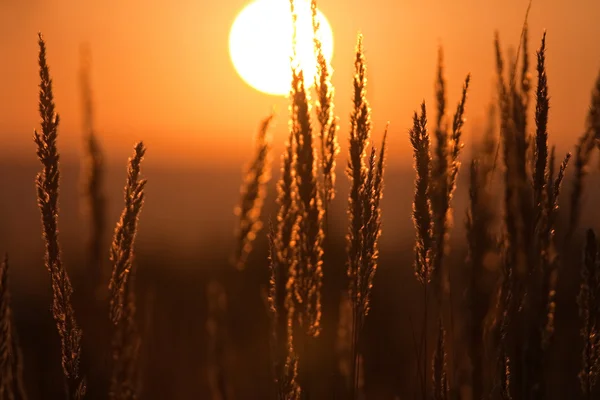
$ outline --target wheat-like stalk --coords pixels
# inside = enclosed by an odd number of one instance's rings
[[[509,262],[508,247],[504,245],[504,253],[501,268],[502,278],[500,287],[497,294],[496,313],[493,325],[495,329],[494,344],[497,349],[496,365],[498,366],[498,374],[493,377],[497,381],[502,399],[511,399],[510,390],[510,362],[508,338],[509,328],[513,318],[514,291],[515,283],[514,271]]]
[[[380,203],[383,193],[383,176],[385,164],[387,130],[386,128],[379,156],[376,156],[375,148],[371,149],[368,165],[367,180],[362,184],[361,191],[362,214],[364,221],[364,225],[361,231],[361,247],[360,264],[357,271],[350,275],[355,276],[356,282],[351,282],[350,286],[353,290],[353,299],[359,321],[357,328],[361,329],[363,323],[362,319],[368,315],[370,308],[370,299],[374,276],[377,269],[378,255],[378,243],[381,232],[381,214]]]
[[[545,57],[546,33],[544,32],[540,49],[537,53],[537,60],[538,84],[536,94],[536,105],[535,116],[536,128],[534,154],[535,165],[533,178],[534,196],[534,206],[536,210],[536,225],[538,225],[542,217],[545,199],[543,197],[545,194],[544,189],[546,182],[546,168],[548,164],[548,135],[547,128],[548,122],[549,100],[547,78],[545,67]]]
[[[354,85],[354,105],[351,117],[349,156],[347,172],[351,185],[348,208],[349,224],[347,239],[347,273],[349,280],[349,297],[352,305],[351,352],[352,357],[351,364],[351,398],[358,396],[358,388],[360,373],[360,353],[358,347],[360,343],[360,335],[365,318],[369,311],[369,299],[377,264],[378,253],[377,244],[380,234],[380,213],[379,204],[382,193],[384,160],[385,156],[385,134],[378,163],[376,159],[376,152],[373,147],[367,163],[365,163],[366,149],[370,145],[371,127],[371,110],[366,97],[367,81],[366,61],[364,56],[363,37],[359,33],[356,47]]]
[[[366,168],[366,176],[362,174],[363,181],[357,183],[353,180],[361,176],[360,171],[349,170],[352,187],[358,186],[357,207],[353,197],[349,197],[349,209],[350,223],[348,236],[350,249],[355,242],[360,252],[357,259],[349,259],[348,265],[349,287],[349,294],[352,305],[352,342],[351,347],[354,390],[354,397],[358,395],[358,385],[361,376],[359,347],[364,321],[370,310],[370,300],[373,283],[378,264],[378,243],[381,232],[381,214],[380,203],[383,193],[383,178],[385,159],[387,128],[384,136],[380,153],[377,158],[375,148],[372,148]],[[363,224],[356,232],[354,221],[361,219]],[[354,212],[359,211],[359,215],[355,217]],[[352,142],[351,146],[357,142]],[[365,164],[361,159],[361,164]]]
[[[542,290],[543,304],[546,308],[545,312],[546,318],[545,325],[542,332],[542,349],[547,349],[554,334],[556,303],[556,290],[558,275],[558,269],[559,261],[555,241],[555,229],[559,206],[559,197],[567,166],[571,158],[571,153],[567,153],[559,168],[558,174],[554,177],[554,171],[549,168],[548,174],[547,193],[547,208],[546,225],[544,234],[546,239],[546,246],[543,250],[543,262],[546,269],[544,280],[545,285]],[[554,147],[551,153],[550,163],[554,163]]]
[[[281,176],[277,184],[277,197],[278,211],[275,232],[270,234],[271,279],[269,296],[272,325],[271,345],[277,396],[279,400],[299,398],[301,391],[297,378],[298,364],[298,356],[294,348],[294,330],[296,318],[295,295],[298,249],[296,245],[298,237],[298,224],[296,176],[295,164],[296,165],[295,139],[294,131],[291,129],[282,158]]]
[[[134,246],[137,233],[139,214],[144,202],[146,181],[139,178],[141,165],[146,149],[141,141],[134,146],[134,155],[128,160],[127,177],[124,192],[124,201],[125,205],[115,229],[110,252],[110,259],[113,264],[112,276],[109,283],[110,303],[110,318],[115,327],[113,339],[113,368],[111,381],[110,396],[111,400],[134,400],[139,397],[140,385],[139,357],[141,340],[136,320],[136,307],[135,282],[136,268],[134,264]]]
[[[298,229],[298,254],[294,286],[298,320],[309,336],[318,336],[320,332],[321,308],[322,264],[323,251],[322,246],[324,237],[323,226],[323,211],[320,191],[317,180],[317,161],[313,130],[310,119],[310,111],[309,98],[305,85],[304,73],[297,63],[295,55],[292,60],[292,81],[290,115],[290,128],[294,136],[296,158],[295,163],[295,175],[297,195]],[[290,0],[291,10],[294,20],[296,19],[294,0]]]
[[[252,250],[254,241],[262,227],[262,223],[260,218],[263,204],[266,193],[266,187],[270,178],[270,145],[267,135],[269,126],[275,116],[271,115],[263,120],[260,126],[258,134],[256,138],[256,151],[254,160],[247,168],[241,190],[241,196],[240,205],[236,208],[235,212],[239,217],[239,222],[236,233],[237,239],[235,257],[235,264],[238,269],[244,269],[248,258]]]
[[[547,133],[549,103],[548,84],[545,63],[546,35],[544,31],[540,48],[537,52],[537,82],[535,115],[536,131],[533,140],[531,185],[533,189],[532,194],[532,210],[533,216],[532,223],[525,235],[533,237],[532,245],[529,249],[529,263],[528,267],[531,275],[526,278],[525,288],[527,295],[525,307],[525,311],[528,315],[526,325],[527,333],[527,343],[524,350],[526,360],[523,367],[527,372],[525,386],[526,393],[533,398],[540,399],[545,397],[545,380],[544,361],[545,351],[551,338],[553,312],[547,312],[552,305],[555,278],[552,234],[554,227],[548,225],[551,208],[555,205],[550,203],[547,196],[548,190],[546,186],[551,179],[548,162],[548,131]]]
[[[430,198],[433,221],[433,233],[436,246],[434,257],[434,265],[432,271],[436,271],[436,277],[442,262],[447,211],[449,207],[447,195],[449,191],[449,148],[451,145],[445,117],[446,107],[446,95],[445,91],[446,84],[444,78],[443,49],[440,47],[438,51],[438,70],[435,88],[437,105],[436,109],[437,113],[436,117],[434,130],[436,141],[432,159],[430,189]]]
[[[297,282],[298,249],[296,245],[298,238],[298,199],[296,173],[296,136],[294,130],[290,129],[289,135],[282,158],[281,176],[277,184],[277,198],[278,210],[275,230],[269,237],[271,265],[270,296],[269,296],[272,326],[271,344],[277,400],[292,399],[299,399],[301,392],[301,388],[298,381],[298,356],[294,348],[294,329],[297,317],[295,303],[295,289]]]
[[[588,399],[593,399],[593,390],[600,374],[600,265],[598,259],[598,245],[595,233],[589,229],[586,236],[586,241],[583,260],[581,268],[581,280],[580,291],[577,299],[579,307],[579,313],[582,324],[580,332],[583,339],[584,345],[582,356],[582,367],[579,377],[583,394]]]
[[[90,276],[94,277],[93,285],[99,285],[106,274],[103,268],[104,237],[106,230],[106,200],[103,187],[104,183],[104,157],[98,136],[95,129],[93,104],[90,73],[91,65],[91,59],[89,47],[82,47],[80,55],[80,86],[83,117],[83,132],[85,151],[85,176],[83,184],[87,207],[91,221],[90,236],[88,240],[90,264]]]
[[[37,155],[42,165],[42,171],[36,176],[37,197],[42,219],[43,234],[45,245],[45,263],[51,277],[53,293],[53,301],[52,312],[61,341],[62,361],[63,372],[66,379],[67,399],[80,399],[84,397],[86,388],[85,379],[79,374],[79,363],[81,355],[81,341],[82,333],[76,321],[71,299],[73,290],[66,269],[62,263],[58,238],[58,220],[59,170],[59,155],[56,142],[58,134],[59,117],[56,113],[52,89],[52,83],[46,59],[46,46],[41,34],[38,35],[40,76],[39,109],[41,120],[41,132],[34,131],[34,140],[37,146]]]
[[[584,187],[584,180],[588,172],[588,167],[594,147],[600,137],[600,73],[593,88],[591,97],[590,106],[586,120],[586,127],[585,131],[580,137],[575,150],[575,175],[570,198],[571,202],[570,207],[570,215],[566,242],[569,244],[575,232],[581,216],[581,204]]]
[[[498,314],[497,323],[499,356],[498,365],[501,373],[499,376],[501,385],[505,379],[502,372],[505,367],[505,358],[515,354],[514,373],[515,387],[522,392],[519,396],[530,396],[532,389],[536,388],[536,378],[532,378],[538,371],[532,371],[531,363],[525,362],[536,357],[522,356],[524,348],[528,349],[539,345],[539,340],[532,344],[531,328],[535,323],[525,317],[525,313],[519,311],[525,309],[528,315],[533,310],[539,311],[526,296],[530,285],[530,275],[535,268],[537,255],[532,250],[534,242],[533,211],[533,195],[529,172],[531,158],[530,139],[527,133],[527,109],[529,102],[529,84],[523,81],[527,78],[528,57],[526,44],[527,22],[525,22],[516,61],[512,64],[508,85],[504,79],[504,67],[498,35],[495,40],[499,106],[501,113],[500,135],[503,148],[504,174],[504,226],[505,232],[503,262],[503,282],[499,293],[497,307]],[[522,48],[524,49],[523,67],[519,78],[517,72],[517,60]],[[511,346],[507,345],[510,336]]]
[[[133,249],[137,232],[139,214],[143,205],[145,196],[144,190],[147,180],[139,179],[141,163],[146,151],[143,143],[139,142],[134,147],[134,155],[129,159],[127,171],[127,179],[124,191],[124,199],[125,205],[115,229],[110,252],[110,259],[113,265],[111,279],[108,286],[110,295],[110,318],[114,325],[118,325],[122,319],[127,290],[128,280],[133,264],[134,253]]]
[[[293,301],[289,308],[288,305],[292,299],[288,294],[291,290],[287,288],[288,269],[277,247],[277,235],[272,225],[270,225],[269,234],[269,265],[270,275],[268,300],[271,323],[271,330],[270,341],[273,376],[275,384],[275,396],[277,400],[295,400],[300,398],[301,389],[298,383],[298,360],[294,350],[293,331]]]
[[[3,260],[0,264],[0,399],[5,400],[26,400],[27,398],[23,384],[23,370],[21,349],[18,343],[18,339],[16,329],[14,325],[11,306],[9,283],[9,264],[8,255],[5,255]]]
[[[445,130],[440,127],[436,128],[436,135],[438,139],[438,145],[436,151],[436,157],[433,163],[437,172],[432,177],[432,194],[430,198],[432,207],[435,246],[434,251],[434,265],[433,269],[434,277],[438,278],[436,289],[438,295],[443,293],[442,289],[447,285],[443,282],[443,261],[446,249],[446,241],[452,218],[451,211],[451,202],[456,186],[456,181],[460,167],[459,154],[463,146],[461,142],[466,100],[471,75],[467,75],[463,88],[461,99],[457,106],[452,122],[452,132],[438,133]],[[440,140],[445,141],[446,145],[440,145]],[[438,105],[438,113],[443,109]]]
[[[531,207],[530,185],[528,181],[527,170],[527,153],[528,143],[526,131],[526,96],[518,90],[515,84],[515,75],[516,66],[512,69],[510,81],[507,86],[503,76],[504,70],[498,35],[496,37],[495,44],[496,52],[499,99],[501,114],[501,132],[505,170],[505,224],[507,232],[509,251],[509,263],[519,276],[525,276],[527,265],[527,257],[531,236],[525,233],[530,231]]]
[[[418,360],[423,369],[420,373],[423,398],[427,398],[427,385],[424,380],[427,375],[427,332],[429,288],[434,272],[434,249],[435,243],[434,239],[433,220],[434,216],[432,211],[431,196],[432,189],[431,180],[432,160],[430,152],[430,139],[427,127],[426,105],[423,101],[421,108],[421,113],[420,117],[415,111],[413,118],[413,128],[408,132],[413,150],[416,175],[412,217],[416,233],[414,268],[416,278],[423,286],[423,305],[424,309],[423,322],[423,328],[421,338],[420,354],[423,360]]]
[[[469,205],[466,221],[466,225],[468,248],[468,254],[467,261],[470,268],[470,276],[466,302],[469,313],[467,333],[468,351],[471,362],[471,381],[473,398],[478,399],[483,396],[484,386],[484,322],[490,303],[490,295],[481,287],[489,262],[489,256],[496,251],[496,239],[492,231],[492,227],[495,221],[495,212],[490,204],[492,200],[491,191],[487,184],[491,174],[491,166],[490,161],[473,159],[470,166]]]
[[[367,147],[369,143],[371,127],[370,114],[370,108],[366,98],[366,67],[362,45],[362,36],[359,34],[356,52],[354,83],[354,107],[351,116],[351,126],[349,144],[349,157],[347,173],[351,181],[351,186],[349,198],[349,208],[350,227],[348,235],[348,276],[351,283],[357,283],[355,275],[359,269],[362,250],[361,239],[361,231],[365,223],[364,219],[361,192],[367,176],[367,167],[364,161]],[[351,288],[350,299],[354,299],[358,295],[357,288]]]
[[[429,198],[431,205],[433,228],[433,240],[435,244],[432,254],[433,258],[432,277],[436,282],[435,289],[439,301],[446,285],[444,281],[443,262],[446,246],[448,232],[452,222],[451,207],[451,202],[455,188],[460,164],[458,157],[463,146],[461,140],[467,92],[470,79],[470,74],[466,79],[461,98],[449,127],[446,121],[446,83],[444,77],[443,51],[440,46],[438,53],[438,66],[435,87],[436,109],[437,113],[434,130],[436,141],[431,164],[430,194]]]
[[[314,39],[314,48],[317,61],[317,74],[315,78],[315,87],[317,94],[315,105],[316,113],[319,124],[319,136],[321,143],[321,166],[323,178],[322,191],[321,199],[324,212],[325,228],[327,228],[328,212],[329,205],[335,196],[335,189],[336,177],[335,173],[336,161],[336,157],[339,152],[339,148],[337,136],[338,124],[334,112],[334,89],[331,82],[331,78],[333,71],[324,55],[321,41],[319,37],[319,33],[320,25],[317,16],[317,0],[311,0],[312,19]]]
[[[422,103],[420,116],[415,112],[413,118],[413,126],[409,133],[411,142],[413,148],[416,174],[414,199],[413,206],[413,221],[415,226],[416,232],[415,259],[414,264],[415,274],[419,282],[425,286],[431,281],[433,264],[432,263],[433,242],[432,221],[432,214],[430,198],[430,180],[431,168],[430,137],[427,128],[427,119],[425,103]]]
[[[142,377],[140,358],[141,342],[141,336],[136,319],[137,311],[137,297],[135,292],[136,270],[134,265],[131,270],[125,290],[125,296],[126,302],[123,307],[122,315],[120,323],[116,326],[112,340],[112,371],[109,390],[109,400],[135,400],[140,398]]]

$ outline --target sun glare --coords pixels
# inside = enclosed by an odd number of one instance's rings
[[[229,38],[230,55],[235,69],[244,81],[259,91],[274,95],[287,95],[290,89],[291,77],[290,58],[292,54],[292,46],[293,26],[289,0],[257,0],[246,6],[239,14],[232,25]],[[310,0],[296,0],[297,22],[297,51],[299,63],[304,72],[307,86],[312,85],[316,71],[316,60],[313,48],[313,35]],[[320,24],[319,37],[322,42],[325,56],[330,62],[333,51],[333,36],[331,27],[323,14],[318,10],[317,17]]]

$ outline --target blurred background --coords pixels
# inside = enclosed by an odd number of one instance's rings
[[[236,271],[228,261],[234,249],[235,206],[238,199],[243,167],[253,157],[253,140],[260,121],[274,106],[278,113],[270,132],[273,140],[273,177],[276,181],[286,134],[288,99],[260,93],[239,79],[228,57],[228,35],[232,22],[248,1],[153,0],[149,1],[0,0],[0,76],[4,77],[0,97],[0,251],[11,255],[15,316],[25,352],[25,375],[32,398],[49,398],[60,391],[59,347],[50,314],[51,294],[48,275],[43,265],[43,246],[33,179],[40,168],[31,134],[40,123],[37,108],[37,31],[44,33],[60,122],[59,132],[62,172],[59,227],[64,258],[75,285],[76,313],[80,316],[84,337],[85,370],[90,372],[90,390],[101,386],[106,366],[98,363],[94,343],[106,332],[96,329],[86,305],[86,242],[90,225],[82,203],[81,155],[83,151],[82,116],[79,83],[79,51],[83,42],[91,49],[95,124],[105,155],[109,229],[113,228],[121,211],[126,162],[135,141],[144,140],[148,149],[142,173],[149,180],[136,249],[139,269],[140,317],[144,330],[145,399],[188,399],[207,395],[207,285],[218,281],[227,296],[226,324],[232,362],[231,380],[238,399],[266,398],[269,385],[268,324],[263,295],[268,280],[266,242],[261,234],[246,271]],[[315,371],[333,378],[318,389],[316,398],[330,398],[337,366],[332,344],[336,333],[339,297],[344,288],[347,179],[344,174],[351,103],[354,50],[357,31],[363,32],[369,79],[368,96],[373,110],[374,140],[379,144],[386,122],[390,122],[380,266],[375,282],[373,311],[367,322],[366,383],[372,398],[410,397],[416,391],[410,320],[419,320],[419,310],[412,300],[420,290],[412,274],[413,229],[411,215],[413,182],[412,155],[408,135],[412,114],[423,99],[432,105],[438,46],[444,49],[449,108],[453,113],[466,73],[473,74],[467,104],[464,161],[469,159],[472,146],[486,128],[488,107],[495,101],[494,33],[498,30],[503,48],[516,50],[527,5],[527,0],[458,0],[453,2],[404,0],[322,0],[318,3],[334,31],[333,79],[341,149],[338,165],[338,191],[330,219],[331,247],[325,261],[325,313],[322,362],[315,363]],[[569,1],[534,1],[529,17],[531,63],[544,29],[548,31],[547,64],[551,102],[549,128],[551,144],[557,144],[557,157],[572,148],[584,127],[592,87],[600,68],[600,52],[598,48],[600,3],[594,0]],[[466,173],[462,170],[455,199],[455,226],[451,233],[457,274],[464,268],[463,228],[466,205]],[[583,222],[591,227],[598,227],[598,175],[594,167],[584,199]],[[576,378],[556,373],[557,397],[574,387]],[[264,211],[265,220],[274,214],[275,189],[271,181]],[[579,355],[556,353],[558,364],[576,365]],[[561,283],[566,290],[576,290],[577,271]],[[575,312],[574,299],[565,302],[565,313]],[[564,339],[574,337],[566,322]],[[110,237],[106,237],[106,269]]]

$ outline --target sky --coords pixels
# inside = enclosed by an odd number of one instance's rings
[[[82,43],[88,43],[92,54],[92,82],[97,128],[106,149],[108,160],[122,163],[136,140],[144,139],[154,163],[173,168],[198,164],[237,165],[247,160],[258,124],[275,107],[279,112],[272,133],[278,150],[286,137],[288,99],[260,93],[246,84],[236,73],[228,55],[228,34],[235,17],[249,1],[245,0],[210,1],[204,0],[102,0],[0,0],[0,76],[4,77],[0,97],[0,155],[17,161],[33,159],[32,131],[40,124],[37,112],[37,31],[41,31],[46,39],[57,108],[61,118],[59,146],[65,156],[75,156],[81,151],[81,113],[78,82],[79,52]],[[423,99],[432,104],[438,45],[444,47],[449,104],[455,108],[466,73],[472,73],[472,83],[467,105],[466,146],[482,129],[495,84],[493,38],[497,29],[504,48],[516,48],[528,0],[319,0],[319,6],[331,24],[334,33],[333,82],[336,89],[336,112],[340,119],[340,139],[343,145],[347,142],[351,97],[354,49],[357,31],[363,32],[369,79],[368,96],[373,110],[374,136],[378,141],[386,124],[390,120],[390,164],[408,165],[412,162],[408,136],[412,113]],[[534,0],[529,17],[531,51],[538,47],[543,31],[547,29],[547,65],[551,100],[550,137],[561,148],[570,148],[583,128],[592,86],[600,70],[600,51],[598,47],[600,4],[597,0]]]

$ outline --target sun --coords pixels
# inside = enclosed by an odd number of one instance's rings
[[[290,60],[292,49],[293,26],[289,0],[256,0],[244,8],[237,16],[230,30],[229,43],[230,57],[237,72],[244,81],[257,90],[271,95],[285,95],[289,93],[292,78],[291,73]],[[317,69],[313,46],[313,33],[310,0],[296,0],[297,24],[297,51],[299,64],[303,70],[307,86],[312,85]],[[333,53],[333,36],[331,27],[324,15],[319,10],[316,15],[320,25],[319,34],[325,56],[330,63]]]

